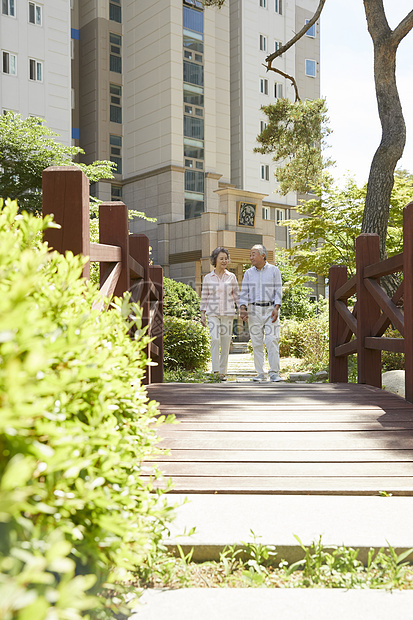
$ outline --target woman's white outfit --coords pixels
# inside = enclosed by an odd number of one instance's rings
[[[238,282],[235,275],[226,269],[220,278],[214,270],[206,275],[203,282],[201,298],[201,311],[205,311],[210,332],[211,338],[211,348],[212,372],[218,372],[224,376],[227,372],[228,358],[230,345],[232,336],[233,320],[236,315],[236,303],[238,306],[239,292]]]

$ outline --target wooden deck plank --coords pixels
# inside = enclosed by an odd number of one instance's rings
[[[301,494],[356,495],[377,495],[382,491],[396,495],[413,495],[413,487],[409,478],[384,478],[380,477],[360,478],[355,477],[337,478],[325,476],[314,478],[284,478],[276,477],[256,478],[246,477],[242,478],[222,477],[218,478],[210,477],[178,477],[173,480],[174,487],[172,492],[179,493],[214,493],[259,494],[263,493],[278,494]],[[153,485],[157,488],[162,488],[166,485],[160,482]]]
[[[382,423],[377,421],[365,422],[333,422],[329,421],[321,422],[306,422],[298,421],[294,422],[244,421],[225,422],[219,421],[204,422],[203,420],[189,422],[181,421],[173,427],[173,433],[179,432],[181,433],[207,431],[216,433],[237,431],[242,432],[281,432],[285,431],[292,432],[312,432],[319,431],[323,432],[352,431],[371,431],[396,430],[413,430],[413,421],[387,421]]]
[[[413,461],[413,450],[336,450],[332,451],[326,450],[232,450],[218,450],[208,449],[202,450],[192,449],[171,449],[168,454],[157,456],[156,462],[171,461],[177,462],[182,461],[193,463],[210,461],[221,462],[251,463],[256,462],[327,462],[339,462],[343,463],[352,462],[408,462]]]
[[[326,475],[326,468],[328,468],[328,476],[341,478],[356,477],[360,478],[375,477],[386,477],[411,478],[413,474],[413,462],[355,463],[345,463],[329,462],[315,463],[311,462],[289,463],[270,462],[262,463],[197,462],[195,470],[191,463],[183,462],[164,461],[162,465],[162,470],[165,475],[173,478],[182,477],[231,477],[235,478],[244,477],[299,477],[306,478],[321,477]],[[144,472],[151,470],[152,465],[148,463],[142,468]]]
[[[202,450],[206,449],[251,450],[309,450],[342,450],[349,446],[353,449],[371,450],[378,449],[390,451],[404,449],[411,450],[413,446],[413,440],[411,436],[407,438],[384,442],[379,436],[372,438],[359,438],[343,437],[338,433],[339,437],[335,439],[329,438],[322,441],[318,439],[312,442],[306,437],[299,437],[297,433],[292,437],[281,439],[274,433],[268,439],[254,439],[253,443],[249,438],[233,439],[229,440],[224,438],[205,439],[184,439],[180,437],[163,439],[158,445],[162,448],[174,448]]]

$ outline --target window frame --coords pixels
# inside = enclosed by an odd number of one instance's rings
[[[1,14],[10,17],[16,18],[16,0],[6,0],[7,4],[7,12],[3,12],[3,1],[2,4],[2,10]],[[12,4],[13,8],[11,10],[11,6]]]
[[[283,5],[282,0],[274,0],[274,12],[280,15],[283,15]]]
[[[123,117],[122,108],[122,86],[114,83],[109,83],[109,95],[110,99],[109,112],[109,121],[118,124],[122,124],[122,115]],[[112,118],[112,110],[120,110],[120,120],[115,120]],[[112,88],[119,89],[119,93],[112,92]],[[119,103],[113,101],[113,97],[119,98]],[[113,114],[114,118],[117,114]]]
[[[284,85],[280,82],[274,82],[274,96],[276,99],[280,99],[284,98]]]
[[[38,82],[42,83],[43,81],[43,62],[33,58],[29,58],[29,80],[32,82]],[[34,73],[33,73],[35,77],[32,77],[32,66],[34,66]],[[40,69],[40,78],[38,77],[39,75],[39,67]]]
[[[15,54],[6,50],[2,50],[2,73],[6,75],[15,76],[17,76],[18,72],[17,65],[17,54]],[[6,72],[4,69],[4,61],[5,57],[9,57],[7,62],[8,66],[8,70]],[[14,72],[11,72],[10,69],[12,63],[10,61],[10,57],[14,58]]]
[[[120,0],[109,0],[109,21],[112,21],[116,23],[122,23],[122,8]],[[118,12],[119,18],[120,19],[115,19],[114,14],[115,16],[116,11],[111,11],[112,7],[114,9],[118,9],[119,13]],[[112,13],[112,18],[111,16]]]
[[[28,22],[33,25],[42,27],[43,22],[43,6],[34,2],[28,2]],[[31,21],[30,16],[30,8],[33,7],[34,21]],[[40,14],[40,21],[37,20],[37,15],[38,11]]]
[[[266,78],[260,78],[260,93],[268,96],[268,79]]]
[[[305,61],[305,74],[307,77],[316,78],[317,76],[317,64],[316,60],[306,58]],[[314,74],[308,72],[308,67],[309,67],[308,63],[313,63],[314,69]]]
[[[270,168],[269,164],[260,164],[260,177],[262,181],[269,181],[270,173],[269,168]]]
[[[265,35],[260,34],[259,37],[259,47],[260,51],[266,52],[268,47],[268,37]]]
[[[122,36],[116,33],[110,32],[109,35],[109,71],[115,73],[122,74]],[[112,63],[112,58],[119,62],[119,70],[114,68],[115,64],[116,63]],[[118,38],[121,42],[112,41],[112,37]],[[116,52],[115,47],[119,48],[119,52]]]
[[[260,8],[268,9],[267,8],[267,0],[259,0],[259,4]]]
[[[306,31],[305,36],[307,36],[314,39],[316,38],[316,23],[315,23],[309,28],[310,29]],[[305,22],[306,26],[308,24],[310,20],[306,18]],[[315,34],[310,34],[310,32],[312,32]]]

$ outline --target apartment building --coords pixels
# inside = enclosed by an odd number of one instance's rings
[[[204,8],[200,0],[46,0],[40,4],[23,0],[2,0],[0,39],[3,66],[0,81],[1,108],[44,117],[50,127],[59,133],[63,142],[82,146],[87,164],[97,159],[111,159],[117,166],[114,180],[98,182],[91,190],[101,200],[123,200],[129,208],[144,212],[156,222],[134,219],[130,225],[131,232],[144,232],[150,239],[154,262],[163,266],[166,275],[200,289],[202,276],[210,270],[209,255],[220,244],[230,249],[232,270],[241,278],[242,264],[248,262],[250,246],[259,241],[268,247],[271,261],[274,247],[290,244],[288,230],[279,223],[286,218],[296,217],[297,194],[278,195],[272,156],[254,153],[256,138],[266,120],[260,108],[282,97],[294,98],[293,88],[285,78],[263,68],[265,57],[289,39],[313,15],[318,0],[228,0],[223,8]],[[298,44],[274,63],[279,69],[296,77],[302,98],[319,97],[320,41],[317,23]]]
[[[71,24],[70,5],[67,0],[55,0],[41,3],[24,0],[2,0],[0,12],[0,46],[1,62],[0,85],[0,106],[2,111],[12,111],[20,114],[25,118],[29,116],[39,116],[45,119],[48,126],[59,134],[63,143],[71,145],[72,135],[72,126],[71,103],[72,96],[71,69]]]

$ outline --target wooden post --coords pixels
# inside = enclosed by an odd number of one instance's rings
[[[150,311],[150,301],[148,291],[148,287],[150,278],[149,271],[149,239],[143,234],[131,234],[129,240],[130,254],[137,262],[141,264],[144,270],[143,279],[143,284],[140,296],[140,304],[142,311],[142,327],[149,327]],[[146,384],[150,384],[152,377],[152,366],[147,366],[145,377],[143,382]],[[145,351],[148,358],[149,356],[149,352],[147,347]]]
[[[103,203],[99,206],[99,241],[103,244],[112,245],[121,247],[121,259],[122,263],[120,275],[114,291],[114,296],[122,296],[124,292],[129,290],[130,286],[129,255],[128,209],[125,204],[119,201]],[[107,269],[110,264],[101,261],[100,266],[100,276],[101,284],[104,279]]]
[[[154,316],[150,336],[155,337],[154,344],[159,348],[159,354],[156,361],[158,365],[151,367],[151,382],[159,383],[163,382],[163,270],[161,266],[149,266],[149,272],[150,278],[158,291],[159,299],[156,305],[156,312]]]
[[[380,309],[365,286],[364,281],[364,268],[369,265],[380,261],[379,236],[376,234],[365,233],[358,236],[356,242],[357,296],[357,349],[358,383],[368,384],[381,388],[381,350],[366,349],[364,345],[366,337],[372,336],[372,328],[380,316]]]
[[[340,382],[348,383],[348,359],[346,355],[335,357],[335,348],[340,344],[339,339],[345,330],[346,324],[344,320],[335,308],[335,294],[338,289],[347,282],[347,267],[343,266],[332,266],[329,271],[329,383]]]
[[[67,251],[71,251],[76,255],[81,254],[90,256],[90,225],[89,202],[89,183],[87,178],[80,168],[74,166],[55,166],[49,167],[43,171],[42,181],[43,203],[43,216],[54,213],[54,221],[61,225],[60,229],[51,228],[45,231],[44,238],[51,248],[63,254]],[[82,275],[86,278],[90,278],[90,262],[84,266]]]
[[[413,402],[413,201],[403,209],[403,252],[404,274],[404,339],[405,361],[405,399],[409,402]]]

